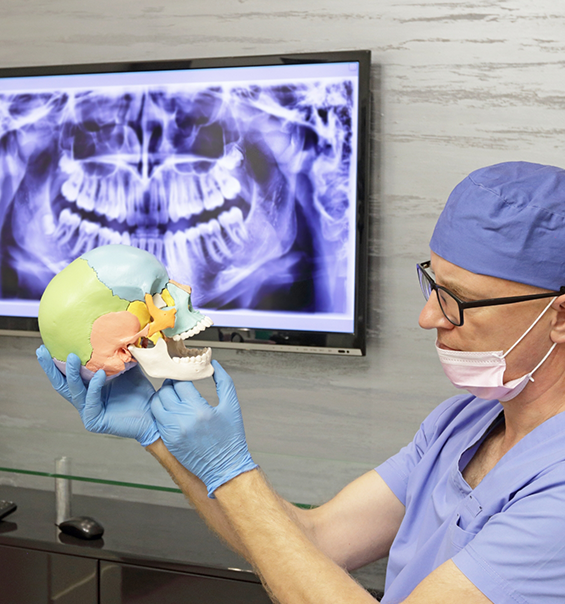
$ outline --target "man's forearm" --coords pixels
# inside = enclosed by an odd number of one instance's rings
[[[180,463],[168,450],[162,440],[158,440],[145,448],[160,462],[176,484],[206,522],[208,526],[230,545],[230,547],[244,557],[250,559],[242,543],[220,507],[217,501],[208,497],[206,487],[202,481],[183,467]],[[279,497],[279,502],[287,513],[308,537],[312,538],[313,528],[308,520],[308,511],[297,508],[289,502]]]
[[[243,546],[274,600],[282,604],[374,604],[374,599],[343,570],[323,554],[310,540],[287,512],[284,505],[270,488],[258,469],[237,476],[217,489],[215,495],[225,516],[235,530]]]
[[[145,448],[159,461],[167,471],[183,493],[203,518],[209,527],[223,539],[233,549],[242,556],[249,559],[249,555],[217,501],[208,497],[206,487],[202,481],[183,467],[178,461],[168,450],[162,440],[158,440]]]

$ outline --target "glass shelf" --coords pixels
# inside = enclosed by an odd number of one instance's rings
[[[66,474],[51,473],[13,468],[0,467],[0,472],[4,472],[18,474],[48,478],[58,478],[82,482],[86,482],[113,486],[151,490],[158,491],[176,493],[183,493],[179,488],[167,487],[153,485],[134,483],[122,482],[105,479],[98,479],[82,476]]]

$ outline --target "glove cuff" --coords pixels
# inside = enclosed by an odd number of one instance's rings
[[[153,425],[152,429],[148,430],[142,435],[137,439],[141,446],[146,447],[152,444],[160,438],[160,434],[157,428]]]
[[[238,467],[232,469],[225,474],[218,476],[209,484],[207,484],[208,498],[215,499],[214,493],[217,488],[243,473],[250,471],[259,467],[250,456],[249,458],[245,463]]]

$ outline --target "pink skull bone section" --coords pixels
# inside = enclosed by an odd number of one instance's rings
[[[102,368],[109,376],[125,371],[125,364],[132,361],[132,356],[127,347],[131,344],[135,344],[139,338],[147,336],[149,325],[141,330],[139,320],[135,315],[127,311],[119,311],[103,315],[94,321],[90,337],[90,341],[93,349],[92,355],[85,367],[94,372]]]

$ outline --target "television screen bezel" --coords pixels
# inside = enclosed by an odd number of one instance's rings
[[[203,69],[258,66],[350,62],[359,63],[357,176],[356,191],[356,238],[354,322],[354,331],[349,333],[264,329],[258,330],[225,326],[213,326],[189,340],[193,345],[247,350],[297,352],[350,355],[354,356],[365,355],[368,282],[368,226],[367,221],[370,186],[371,98],[370,72],[371,68],[371,50],[346,50],[341,51],[298,53],[183,59],[33,66],[0,68],[0,78],[152,71]],[[0,336],[40,336],[37,318],[8,316],[0,316]]]

